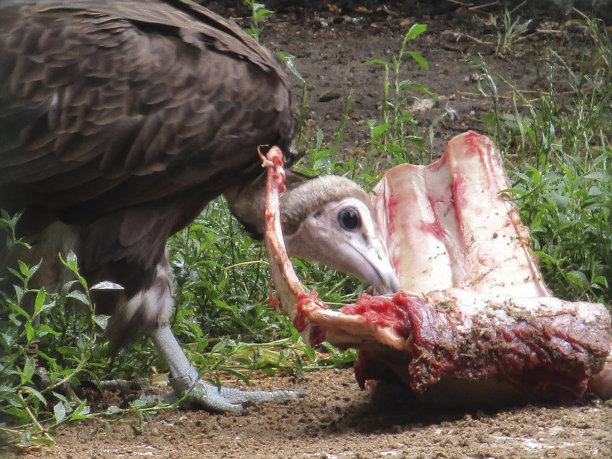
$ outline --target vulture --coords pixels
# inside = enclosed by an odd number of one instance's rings
[[[80,272],[91,285],[118,284],[123,288],[92,290],[97,313],[110,314],[111,340],[122,345],[137,329],[146,332],[169,367],[174,395],[186,395],[215,411],[242,411],[244,403],[294,398],[292,391],[250,392],[205,384],[185,355],[168,325],[173,306],[171,273],[165,241],[173,234],[190,224],[213,198],[224,195],[232,212],[254,236],[261,236],[264,228],[265,177],[258,151],[277,145],[291,163],[289,149],[296,122],[292,109],[286,75],[282,63],[233,23],[188,0],[12,0],[0,2],[0,207],[12,213],[22,212],[16,233],[33,247],[26,253],[7,253],[6,244],[0,247],[0,272],[17,259],[33,263],[43,260],[34,280],[37,285],[53,290],[62,279],[57,254],[73,250],[78,258]],[[317,261],[370,282],[379,293],[397,290],[400,286],[383,246],[367,194],[350,180],[332,175],[309,180],[289,171],[283,202],[282,225],[289,254]]]

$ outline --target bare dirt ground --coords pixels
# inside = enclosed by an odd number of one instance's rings
[[[287,404],[250,407],[248,415],[242,416],[183,410],[162,412],[141,423],[135,418],[105,422],[88,421],[60,430],[54,446],[33,448],[16,453],[25,457],[305,457],[371,458],[397,457],[612,457],[612,403],[590,398],[575,406],[535,405],[488,408],[469,406],[454,409],[417,405],[396,388],[382,387],[374,394],[359,390],[350,369],[308,373],[300,380],[290,377],[253,379],[252,388],[295,389],[307,393],[309,397]],[[277,2],[278,12],[262,24],[262,41],[270,48],[295,55],[297,67],[308,83],[309,134],[321,127],[328,142],[334,139],[350,89],[355,95],[340,153],[350,155],[366,148],[369,135],[366,121],[377,117],[380,111],[383,73],[380,68],[362,65],[367,59],[391,59],[412,22],[428,23],[429,31],[410,45],[428,60],[432,70],[425,71],[410,63],[404,77],[425,85],[440,96],[432,105],[415,99],[415,116],[424,127],[446,110],[456,110],[458,119],[445,118],[436,128],[436,145],[443,146],[449,138],[468,129],[484,132],[480,115],[491,110],[490,101],[478,93],[473,56],[480,52],[491,67],[521,89],[536,91],[547,86],[544,59],[548,46],[565,49],[565,55],[579,55],[584,46],[591,46],[583,28],[563,27],[563,21],[545,11],[529,11],[528,17],[540,18],[519,42],[520,53],[494,56],[495,31],[484,14],[457,8],[450,2],[431,2],[440,6],[415,9],[416,2],[391,2],[381,7],[378,2],[310,2]],[[212,8],[247,25],[244,9],[229,1],[220,5],[212,1]],[[94,404],[110,403],[117,395],[105,394]],[[300,92],[297,80],[295,84],[296,102]],[[562,92],[564,82],[556,82],[557,89]]]
[[[396,389],[387,387],[374,397],[357,387],[351,369],[311,372],[298,382],[290,377],[269,378],[252,381],[252,389],[271,389],[290,388],[307,392],[307,398],[281,405],[267,404],[250,408],[247,415],[212,414],[204,411],[163,411],[140,425],[136,418],[110,424],[110,432],[103,423],[87,421],[62,430],[57,437],[55,446],[29,450],[25,457],[131,457],[144,456],[182,458],[203,457],[247,458],[371,458],[394,457],[576,457],[612,457],[612,404],[594,400],[572,407],[546,406],[527,406],[489,410],[473,407],[458,409],[418,407]]]

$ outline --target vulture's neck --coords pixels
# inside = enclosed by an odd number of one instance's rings
[[[338,201],[346,197],[355,197],[369,204],[369,198],[363,189],[353,182],[346,178],[332,175],[311,179],[287,169],[285,183],[286,189],[281,198],[281,220],[284,234],[289,235],[294,233],[305,218],[316,210],[321,209],[329,202]],[[248,184],[234,187],[224,193],[232,212],[255,239],[262,239],[265,229],[264,209],[265,205],[265,184],[266,174],[262,174],[258,179]]]

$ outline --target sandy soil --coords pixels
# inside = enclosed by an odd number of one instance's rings
[[[349,369],[308,373],[299,381],[289,376],[252,380],[252,388],[292,388],[308,393],[308,397],[289,404],[251,407],[247,416],[213,414],[202,411],[164,411],[142,422],[136,418],[74,424],[60,431],[55,446],[32,448],[19,454],[25,457],[309,457],[326,458],[431,457],[612,457],[612,403],[590,398],[575,406],[534,405],[488,409],[471,406],[453,409],[416,406],[401,389],[385,386],[373,394],[359,390]],[[376,118],[381,108],[383,71],[361,64],[374,58],[391,59],[409,26],[416,21],[428,23],[430,31],[409,46],[420,51],[432,66],[429,72],[410,64],[402,77],[426,85],[440,96],[437,101],[415,100],[415,116],[424,127],[446,110],[454,109],[459,116],[455,121],[447,117],[437,127],[436,145],[443,145],[451,137],[468,129],[485,130],[479,115],[491,110],[489,100],[478,93],[473,56],[480,51],[491,67],[520,88],[533,90],[546,87],[545,72],[537,73],[547,45],[580,49],[589,43],[581,29],[567,29],[564,36],[533,31],[521,41],[518,55],[494,56],[495,35],[485,16],[446,6],[435,10],[413,10],[415,2],[389,2],[387,7],[374,6],[379,2],[333,2],[343,8],[321,4],[308,9],[292,6],[309,2],[276,2],[279,11],[262,25],[262,41],[274,49],[296,55],[296,65],[308,83],[309,130],[322,129],[328,142],[334,138],[350,89],[354,91],[354,100],[341,151],[345,156],[366,148],[369,135],[366,120]],[[213,3],[213,8],[227,16],[240,16],[245,12]],[[561,23],[548,20],[541,27],[558,31]],[[112,399],[116,394],[103,394],[103,398]],[[297,101],[300,87],[295,83]],[[224,3],[234,7],[238,2]]]
[[[130,457],[143,456],[179,458],[204,457],[245,458],[249,457],[310,458],[463,457],[612,457],[612,403],[592,400],[570,407],[535,405],[490,409],[474,407],[436,409],[416,405],[396,387],[385,387],[373,393],[358,390],[351,369],[310,372],[299,381],[289,377],[252,380],[252,389],[271,389],[290,388],[306,392],[309,397],[283,405],[267,404],[250,408],[247,415],[212,414],[204,411],[163,411],[142,424],[135,417],[107,423],[87,421],[62,430],[57,437],[55,446],[30,449],[24,457]]]

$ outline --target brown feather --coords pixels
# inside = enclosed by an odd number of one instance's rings
[[[24,219],[31,234],[38,232],[35,215],[45,212],[40,225],[48,225],[51,215],[77,229],[76,247],[84,274],[89,281],[110,280],[123,284],[130,293],[146,287],[154,279],[157,263],[163,264],[166,238],[191,222],[210,200],[232,186],[254,180],[261,170],[257,149],[259,145],[277,145],[287,152],[295,124],[285,73],[278,60],[234,24],[187,0],[95,0],[85,1],[37,0],[1,3],[0,12],[0,206],[12,212],[26,207]]]

